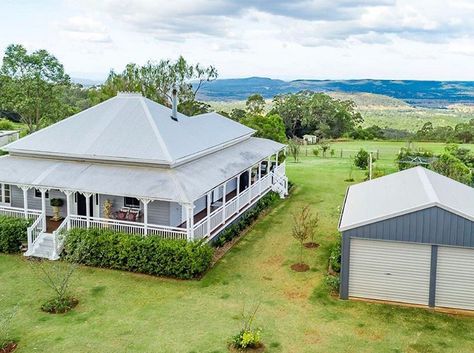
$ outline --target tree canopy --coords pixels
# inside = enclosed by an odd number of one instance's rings
[[[302,137],[306,134],[316,135],[320,137],[329,138],[338,138],[351,131],[358,125],[363,122],[361,114],[356,111],[356,106],[354,102],[350,100],[343,100],[335,99],[324,93],[316,93],[307,91],[303,91],[295,94],[286,94],[276,96],[273,101],[274,105],[272,112],[280,115],[284,122],[287,136],[292,137]]]
[[[20,115],[21,121],[27,125],[30,132],[71,115],[79,110],[75,105],[68,102],[68,96],[71,85],[69,76],[65,73],[63,65],[51,54],[44,50],[38,50],[29,54],[22,45],[13,44],[8,46],[5,52],[0,72],[0,110],[12,111]]]
[[[149,61],[143,66],[132,63],[128,64],[120,74],[112,70],[104,84],[97,89],[91,91],[91,99],[95,104],[115,96],[120,91],[126,91],[141,92],[143,96],[162,104],[169,106],[171,105],[171,91],[173,87],[177,87],[180,104],[178,110],[189,115],[193,115],[208,111],[208,107],[204,104],[196,104],[196,96],[203,83],[211,81],[216,79],[218,75],[216,68],[212,66],[205,67],[200,64],[189,64],[181,55],[176,61],[164,60],[160,60],[159,62]]]

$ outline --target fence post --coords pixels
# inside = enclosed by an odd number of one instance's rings
[[[342,160],[343,156],[343,151],[341,148],[340,153],[340,157]]]
[[[377,157],[377,160],[379,160],[379,149],[377,149],[377,155],[376,153]]]

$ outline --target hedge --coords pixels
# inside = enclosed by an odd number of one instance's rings
[[[5,216],[0,216],[0,253],[19,253],[22,243],[27,241],[27,229],[30,225],[31,221],[21,218],[17,218]]]
[[[276,203],[279,198],[278,194],[274,192],[270,192],[260,199],[253,207],[248,210],[233,224],[222,231],[214,241],[213,246],[220,247],[231,240],[236,237],[244,230],[250,226],[259,216],[263,211]]]
[[[339,273],[340,272],[341,264],[341,250],[342,245],[341,243],[342,239],[340,235],[339,234],[337,242],[331,247],[329,261],[331,267],[334,271]]]
[[[157,236],[143,236],[117,232],[105,229],[73,229],[67,232],[65,241],[66,257],[70,256],[80,263],[91,266],[115,269],[161,276],[183,279],[189,279],[199,277],[210,267],[213,256],[213,249],[208,245],[201,242],[188,242],[184,240],[176,240],[164,239]]]

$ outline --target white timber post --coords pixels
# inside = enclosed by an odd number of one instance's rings
[[[207,235],[210,236],[211,230],[210,214],[211,212],[211,192],[208,192],[206,196],[207,214]]]
[[[148,204],[153,200],[149,199],[141,199],[139,200],[143,203],[144,221],[144,234],[145,236],[148,235]]]
[[[262,173],[261,169],[262,161],[260,161],[258,165],[258,175],[259,189],[259,193],[260,195],[262,191],[261,186],[262,186],[261,179]]]
[[[30,187],[24,185],[19,187],[23,190],[23,198],[24,214],[24,218],[27,219],[28,219],[28,195],[27,193]]]
[[[49,190],[46,188],[40,188],[41,195],[42,213],[41,217],[43,218],[42,231],[43,232],[45,233],[47,231],[47,227],[46,208],[46,192]]]
[[[86,199],[86,220],[87,228],[90,228],[90,211],[91,213],[90,204],[90,199],[92,195],[91,193],[84,193],[84,195]]]
[[[194,202],[192,203],[187,205],[188,221],[187,223],[188,227],[188,241],[190,241],[194,240]]]
[[[70,230],[71,228],[71,218],[70,220],[71,212],[71,197],[73,193],[72,191],[68,190],[63,190],[63,192],[66,196],[66,210],[67,226],[67,230]]]
[[[223,185],[223,204],[222,219],[222,223],[225,223],[226,217],[226,189],[227,183],[226,181]]]
[[[237,188],[236,194],[237,200],[237,210],[239,213],[240,209],[240,173],[237,177],[237,184],[236,182]]]
[[[279,151],[277,151],[276,154],[276,159],[275,170],[278,166],[278,163]]]

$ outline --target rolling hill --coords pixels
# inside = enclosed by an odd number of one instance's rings
[[[300,80],[286,81],[268,78],[256,77],[238,79],[220,79],[209,83],[203,86],[199,93],[198,99],[208,101],[222,101],[243,100],[253,93],[260,93],[266,98],[272,98],[277,94],[293,93],[303,90],[308,90],[321,92],[364,93],[369,93],[387,96],[401,100],[415,106],[441,108],[445,108],[453,104],[474,104],[474,81],[426,81],[404,80]]]

